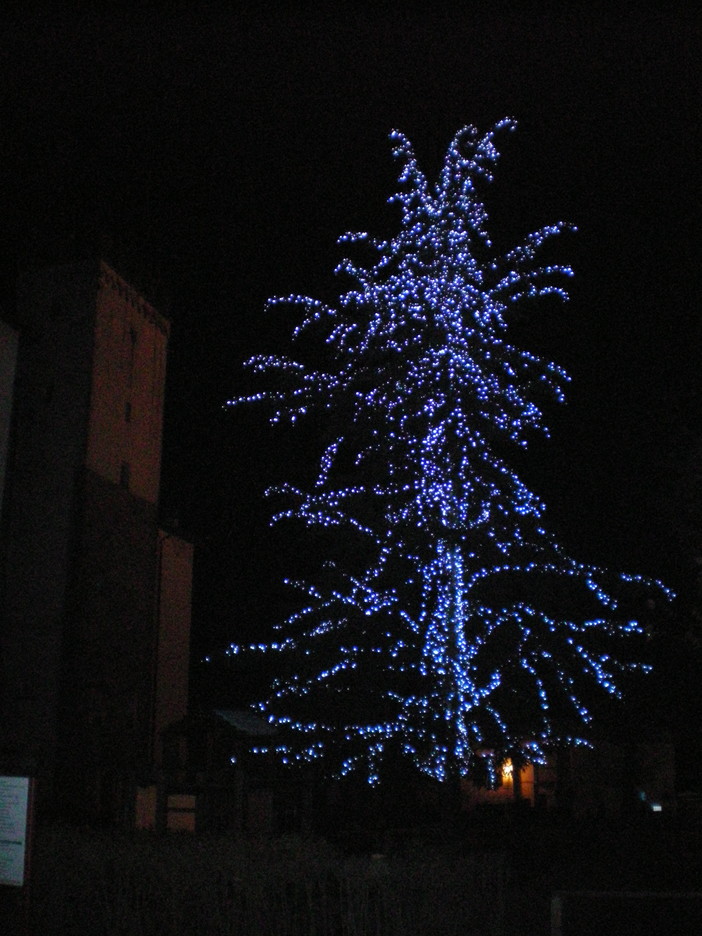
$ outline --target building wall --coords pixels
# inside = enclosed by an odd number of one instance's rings
[[[89,398],[95,278],[85,266],[53,268],[23,279],[18,283],[17,312],[20,333],[13,420],[13,449],[8,480],[4,529],[5,559],[4,627],[0,629],[4,692],[0,744],[35,758],[44,772],[54,761],[62,642],[66,596],[72,556],[77,483],[85,452],[85,431]]]
[[[131,496],[129,492],[86,469],[84,473],[80,515],[77,526],[77,546],[67,611],[64,641],[58,760],[61,804],[69,814],[118,820],[120,816],[120,791],[113,787],[115,779],[146,771],[150,763],[156,641],[155,617],[157,566],[155,506]]]
[[[96,296],[85,464],[77,525],[77,546],[64,658],[64,685],[60,736],[63,740],[60,761],[63,788],[70,800],[69,811],[119,821],[126,792],[115,786],[116,779],[146,773],[152,763],[158,653],[168,645],[159,641],[160,553],[156,511],[160,481],[160,465],[168,322],[110,267],[100,262]]]
[[[168,322],[105,263],[101,263],[96,305],[90,415],[87,444],[86,465],[91,471],[117,485],[125,486],[136,497],[151,503],[158,502],[167,345],[169,330]]]
[[[23,277],[18,287],[20,343],[5,543],[6,618],[0,631],[4,692],[0,717],[0,747],[38,760],[42,791],[81,818],[122,819],[130,780],[153,767],[155,724],[184,714],[187,686],[192,547],[181,539],[159,533],[157,522],[168,322],[105,262],[92,262],[42,270]]]
[[[159,530],[158,551],[158,622],[159,626],[153,733],[154,760],[157,766],[161,766],[163,732],[166,727],[184,718],[187,714],[193,556],[193,545],[174,534]]]

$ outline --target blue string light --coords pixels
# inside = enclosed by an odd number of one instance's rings
[[[314,483],[308,491],[288,484],[276,490],[290,503],[273,520],[298,520],[311,528],[335,528],[368,559],[361,571],[329,560],[322,583],[292,582],[307,596],[305,605],[280,627],[284,638],[231,651],[278,652],[299,666],[276,679],[257,709],[281,730],[274,749],[287,764],[328,758],[342,777],[357,770],[376,783],[388,752],[398,752],[435,779],[468,774],[482,761],[493,779],[502,760],[518,747],[524,757],[538,762],[552,743],[586,744],[579,731],[592,720],[587,701],[594,687],[617,697],[619,675],[640,665],[618,661],[617,644],[644,631],[623,605],[627,589],[671,595],[662,585],[636,576],[614,575],[571,558],[541,524],[544,506],[502,457],[512,444],[524,448],[535,431],[548,434],[541,407],[544,398],[563,403],[568,376],[560,367],[511,344],[506,335],[514,305],[548,296],[568,299],[563,282],[573,274],[569,265],[537,265],[537,255],[546,242],[573,227],[561,222],[541,228],[504,256],[495,255],[486,229],[487,213],[480,194],[498,158],[496,134],[516,126],[507,118],[482,137],[474,127],[464,127],[452,140],[438,182],[432,187],[419,168],[409,139],[394,130],[389,137],[400,164],[400,191],[389,200],[402,208],[399,234],[385,241],[349,232],[339,242],[372,250],[374,261],[365,267],[346,259],[336,268],[355,283],[333,307],[299,294],[271,299],[267,307],[298,306],[303,314],[292,340],[319,337],[329,366],[315,368],[284,356],[259,356],[248,362],[253,371],[268,378],[272,387],[233,403],[265,402],[272,406],[271,422],[294,422],[308,414],[341,413],[344,429],[325,446]]]

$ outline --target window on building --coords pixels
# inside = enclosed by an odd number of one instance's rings
[[[128,363],[128,382],[131,387],[133,381],[134,369],[135,365],[136,347],[138,338],[138,334],[134,327],[130,327],[129,332],[129,347],[128,354],[129,358]]]

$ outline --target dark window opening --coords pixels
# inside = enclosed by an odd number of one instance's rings
[[[128,381],[130,387],[132,385],[134,369],[135,365],[136,347],[138,336],[137,332],[132,326],[129,330],[129,339],[130,341],[128,353],[129,358],[128,363]]]

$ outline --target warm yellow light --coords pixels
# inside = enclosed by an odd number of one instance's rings
[[[511,759],[506,759],[503,763],[501,769],[502,779],[503,783],[511,783],[513,778],[513,767]]]

